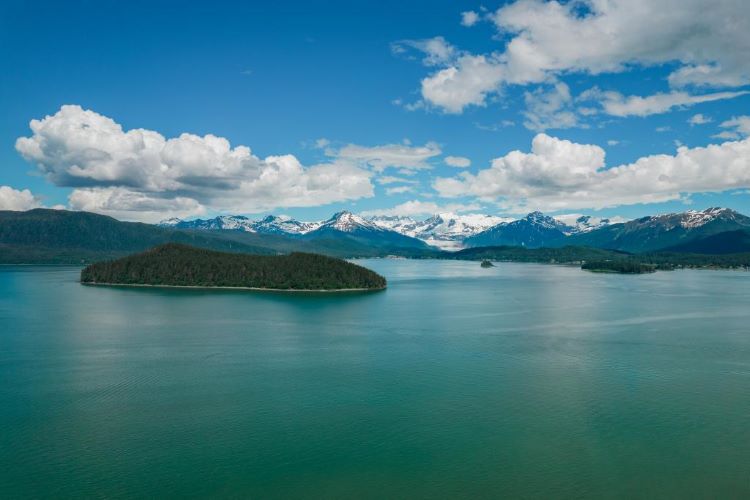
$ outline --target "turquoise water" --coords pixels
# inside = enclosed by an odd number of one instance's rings
[[[300,295],[246,292],[81,287],[74,268],[7,267],[0,270],[0,498],[219,496],[267,498],[454,498],[458,497],[737,498],[750,497],[750,273],[717,271],[679,271],[637,276],[593,274],[568,267],[505,263],[483,270],[478,263],[392,260],[362,261],[390,279],[387,292],[343,295]]]

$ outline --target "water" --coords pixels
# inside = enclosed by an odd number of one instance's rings
[[[592,274],[566,267],[504,263],[486,270],[474,262],[375,260],[362,262],[389,278],[386,292],[333,296],[220,291],[95,288],[78,285],[75,268],[8,267],[0,270],[0,498],[219,496],[270,498],[454,498],[458,497],[731,498],[750,497],[750,273],[721,271],[679,271],[637,276]]]

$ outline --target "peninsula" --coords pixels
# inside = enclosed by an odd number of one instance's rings
[[[351,291],[380,290],[386,287],[386,279],[370,270],[343,260],[320,255],[297,252],[285,255],[253,255],[213,251],[180,244],[169,243],[138,254],[114,260],[95,263],[83,269],[81,273],[81,283],[89,285],[112,285],[223,288],[293,291]]]

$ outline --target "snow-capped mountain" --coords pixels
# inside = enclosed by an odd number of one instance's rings
[[[423,220],[399,216],[383,216],[365,217],[345,211],[334,214],[330,219],[319,222],[303,222],[284,216],[268,216],[257,221],[243,216],[226,216],[188,221],[169,219],[159,224],[166,227],[207,230],[228,230],[264,234],[273,234],[310,240],[325,239],[331,244],[336,241],[355,240],[359,243],[378,247],[393,246],[425,249],[425,244],[445,250],[456,250],[466,247],[509,245],[533,248],[547,246],[577,245],[637,252],[658,250],[679,245],[726,231],[750,231],[750,218],[730,209],[714,207],[704,210],[649,216],[625,222],[579,214],[551,217],[538,212],[532,212],[522,219],[512,220],[490,215],[441,213]]]
[[[536,211],[529,214],[524,218],[510,222],[499,224],[464,240],[465,244],[470,247],[485,246],[499,246],[503,245],[514,246],[525,246],[531,248],[535,248],[547,246],[554,246],[565,239],[567,235],[575,231],[574,228],[540,212]]]
[[[252,227],[255,232],[266,234],[295,234],[299,235],[308,233],[320,227],[321,222],[303,222],[284,216],[278,216],[270,215],[262,219],[252,223]]]
[[[271,215],[259,220],[252,220],[244,216],[220,216],[210,219],[199,219],[188,221],[175,218],[165,220],[159,223],[160,226],[184,229],[215,230],[227,230],[248,232],[252,233],[269,234],[301,235],[311,231],[320,226],[321,222],[301,222],[288,217]]]
[[[570,227],[570,231],[566,234],[571,235],[585,233],[604,227],[613,223],[609,218],[604,218],[587,215],[571,214],[572,215],[557,216],[553,217],[558,221]]]
[[[381,247],[388,246],[414,248],[428,248],[424,242],[416,238],[379,226],[371,221],[347,211],[343,211],[335,214],[329,219],[320,224],[318,228],[303,235],[305,239],[319,239],[331,240],[350,239],[358,242]]]
[[[691,210],[684,212],[648,216],[619,224],[614,224],[583,234],[571,236],[571,244],[591,246],[635,252],[652,251],[683,244],[693,240],[728,231],[739,230],[750,230],[750,218],[728,208],[713,207],[700,211]]]
[[[322,228],[329,228],[344,232],[353,232],[365,229],[366,230],[379,231],[383,229],[376,224],[360,216],[347,211],[342,211],[335,214],[329,219],[321,223],[319,227]]]
[[[170,219],[160,222],[159,225],[165,227],[171,227],[183,229],[216,230],[229,230],[251,232],[255,232],[252,226],[253,221],[245,216],[218,216],[211,219],[198,219],[187,221],[175,218]]]
[[[371,221],[378,225],[424,241],[430,245],[446,250],[457,250],[463,247],[463,240],[501,223],[511,221],[512,219],[482,214],[471,214],[463,215],[447,212],[434,215],[422,221],[417,221],[410,217],[388,216],[380,216],[370,217]]]

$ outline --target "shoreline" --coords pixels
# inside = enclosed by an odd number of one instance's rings
[[[356,288],[334,289],[286,289],[272,288],[252,287],[218,286],[182,285],[164,285],[142,284],[107,283],[93,282],[78,282],[82,285],[87,286],[130,287],[137,288],[170,288],[185,289],[208,290],[232,290],[251,291],[274,292],[311,293],[337,293],[360,292],[372,292],[385,290],[388,287],[372,288]]]

